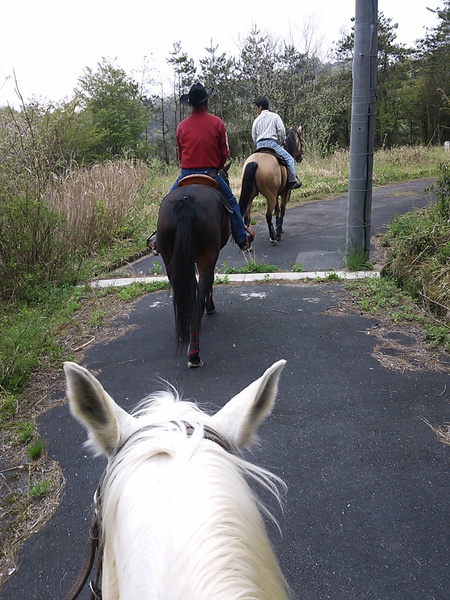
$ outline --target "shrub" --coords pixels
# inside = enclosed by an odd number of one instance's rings
[[[66,241],[67,237],[65,220],[48,206],[45,201],[26,196],[10,197],[0,199],[0,295],[3,299],[16,298],[26,299],[36,286],[52,283],[71,282],[75,279],[73,253]]]
[[[441,173],[436,183],[431,188],[436,196],[436,204],[426,208],[409,212],[394,219],[383,239],[383,243],[389,246],[389,256],[383,274],[389,277],[393,277],[397,284],[417,299],[419,303],[446,327],[450,327],[450,165],[442,162],[439,166]]]

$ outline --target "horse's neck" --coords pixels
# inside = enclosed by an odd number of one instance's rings
[[[127,481],[126,486],[117,495],[118,501],[105,518],[116,520],[115,524],[105,522],[105,528],[109,533],[105,556],[104,579],[113,582],[116,569],[121,600],[145,600],[153,599],[176,600],[187,598],[194,600],[227,600],[231,598],[252,597],[262,600],[279,600],[287,598],[283,579],[266,534],[262,519],[250,490],[232,462],[233,458],[219,449],[194,454],[190,460],[160,455],[142,464]]]

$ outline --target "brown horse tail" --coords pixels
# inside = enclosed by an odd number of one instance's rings
[[[194,249],[196,237],[197,210],[192,196],[185,196],[176,203],[174,209],[177,222],[172,261],[170,267],[170,279],[173,295],[173,301],[178,350],[189,340],[191,331],[198,331],[200,321],[198,288],[194,255]]]
[[[239,206],[241,215],[244,216],[247,210],[250,201],[254,198],[256,185],[255,182],[255,175],[258,165],[256,162],[249,162],[246,166],[244,170],[241,187],[241,191],[240,195]]]

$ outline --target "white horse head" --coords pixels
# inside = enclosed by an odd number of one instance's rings
[[[280,479],[261,468],[250,464],[238,454],[239,449],[253,442],[258,426],[271,411],[277,394],[279,377],[286,361],[279,360],[211,417],[193,403],[181,400],[175,389],[171,388],[147,398],[130,414],[118,406],[91,373],[77,364],[68,362],[64,366],[71,412],[88,430],[90,445],[97,454],[106,454],[108,463],[99,492],[99,513],[103,553],[102,600],[284,600],[288,598],[287,587],[270,543],[260,511],[262,507],[247,481],[248,477],[261,483],[279,498],[279,490],[284,484]]]

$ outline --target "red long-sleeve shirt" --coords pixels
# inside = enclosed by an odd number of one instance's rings
[[[188,169],[212,168],[221,169],[225,165],[229,152],[228,141],[225,126],[222,120],[218,117],[209,113],[202,109],[193,108],[191,115],[179,123],[176,134],[178,156],[181,168]]]

